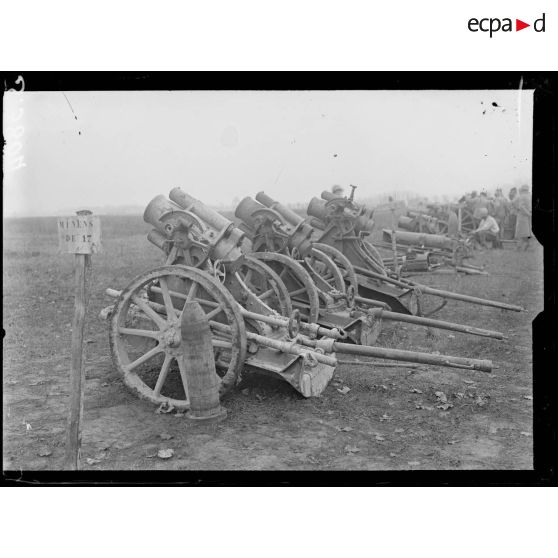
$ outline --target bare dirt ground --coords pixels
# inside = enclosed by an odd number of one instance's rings
[[[543,306],[542,249],[537,244],[527,253],[497,249],[476,255],[473,264],[485,264],[491,276],[419,275],[418,279],[429,285],[525,306],[526,312],[514,313],[451,301],[434,317],[502,331],[510,337],[502,342],[438,330],[429,332],[412,326],[386,328],[379,339],[382,345],[493,360],[499,367],[491,374],[439,368],[375,368],[368,365],[343,364],[337,368],[335,381],[320,398],[304,399],[287,384],[271,381],[255,381],[243,390],[234,390],[223,402],[229,418],[215,426],[201,428],[174,414],[156,414],[155,407],[130,395],[114,369],[109,352],[107,324],[98,318],[99,311],[111,302],[103,293],[107,287],[122,288],[139,273],[163,263],[160,253],[144,239],[148,230],[139,217],[102,218],[104,252],[93,258],[93,281],[86,336],[86,386],[81,468],[86,469],[188,469],[192,470],[281,469],[348,469],[379,470],[418,469],[532,469],[532,369],[531,322]],[[71,326],[73,311],[73,256],[57,254],[55,219],[25,219],[4,221],[3,303],[5,336],[3,347],[3,466],[5,470],[55,470],[62,469],[68,398]],[[156,456],[159,449],[174,449],[174,457],[164,460]],[[345,395],[338,390],[342,385],[351,388]],[[447,404],[435,392],[443,392]]]

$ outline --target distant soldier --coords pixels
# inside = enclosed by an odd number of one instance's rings
[[[512,238],[516,237],[515,236],[515,232],[517,216],[516,206],[517,192],[517,187],[513,187],[509,190],[508,197],[508,202],[507,206],[508,210],[506,222],[506,228],[514,232]]]
[[[520,240],[517,249],[527,250],[529,247],[532,234],[531,229],[531,216],[532,218],[531,205],[532,201],[528,186],[523,184],[519,190],[519,196],[514,199],[514,207],[516,211],[517,219],[516,217],[515,239]]]
[[[500,229],[500,238],[502,238],[505,222],[507,216],[509,211],[509,202],[503,195],[502,188],[496,189],[494,198],[492,202],[493,210],[493,215],[497,222]]]
[[[338,197],[343,197],[344,190],[343,187],[337,184],[336,184],[332,186],[331,190],[334,195]]]
[[[493,213],[493,208],[492,201],[489,199],[488,194],[486,190],[483,190],[480,195],[478,204],[482,208],[486,208],[488,212],[489,215],[494,216]]]
[[[479,225],[471,234],[477,243],[486,248],[487,248],[487,241],[490,241],[496,245],[499,241],[499,227],[496,221],[488,212],[487,208],[480,208],[479,213],[481,220]]]
[[[481,205],[481,201],[480,197],[477,193],[477,191],[473,191],[471,194],[471,199],[470,204],[473,214],[473,219],[475,226],[479,225],[481,218],[480,213]]]
[[[482,218],[479,212],[483,208],[490,212],[490,203],[488,199],[487,192],[483,190],[480,195],[476,200],[474,212],[473,217],[478,220]]]
[[[457,213],[453,210],[451,206],[447,205],[447,214],[448,218],[447,222],[448,230],[447,234],[451,237],[458,237],[458,230],[459,226]]]

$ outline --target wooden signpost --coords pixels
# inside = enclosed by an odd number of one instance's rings
[[[77,212],[76,216],[58,218],[59,248],[62,253],[74,253],[75,296],[74,315],[72,326],[70,400],[64,469],[73,470],[78,470],[81,439],[81,422],[83,414],[83,396],[85,384],[85,372],[83,354],[83,340],[91,266],[91,255],[100,251],[101,247],[100,221],[98,216],[93,216],[90,210],[82,210]]]

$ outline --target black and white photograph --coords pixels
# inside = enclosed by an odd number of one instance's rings
[[[534,471],[533,322],[544,309],[543,247],[536,235],[537,205],[533,178],[535,86],[521,80],[503,88],[377,87],[278,88],[269,87],[171,88],[27,88],[25,73],[11,77],[3,95],[4,172],[3,187],[3,471],[81,471],[85,474],[143,471]]]

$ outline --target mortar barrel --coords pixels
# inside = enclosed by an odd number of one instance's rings
[[[398,228],[403,229],[411,231],[414,227],[415,223],[414,219],[404,215],[400,215],[398,221]]]
[[[216,211],[207,206],[200,201],[186,193],[181,189],[177,187],[172,189],[169,195],[170,199],[181,207],[191,212],[215,230],[220,231],[232,224],[230,221]]]
[[[165,249],[165,243],[169,241],[166,236],[157,229],[154,229],[148,233],[147,238],[154,245],[164,251]]]
[[[425,353],[411,351],[368,346],[356,345],[345,343],[333,342],[333,350],[337,353],[396,360],[416,363],[480,371],[485,372],[491,372],[493,368],[493,363],[489,360],[483,360]]]
[[[257,201],[265,206],[270,208],[276,203],[275,200],[265,193],[265,192],[261,191],[255,195]]]
[[[326,202],[314,196],[310,201],[307,210],[307,214],[311,217],[317,218],[321,221],[325,221],[327,219],[328,211],[326,206]]]
[[[326,226],[321,220],[314,217],[313,217],[308,220],[309,225],[316,229],[321,230],[325,230]]]
[[[251,197],[247,196],[239,203],[235,210],[235,216],[245,223],[249,227],[253,229],[255,225],[254,220],[254,213],[258,210],[260,210],[265,207],[260,203],[255,200]]]
[[[321,192],[321,198],[326,201],[330,201],[338,198],[341,196],[338,196],[329,191],[325,190]]]
[[[145,210],[143,216],[144,221],[150,224],[162,232],[164,232],[164,227],[160,220],[164,216],[175,211],[180,211],[182,208],[162,195],[158,195],[150,201]]]
[[[388,277],[358,266],[354,266],[355,271],[359,274],[401,287],[405,289],[410,289],[417,288],[421,293],[439,297],[467,302],[474,304],[492,307],[519,312],[525,310],[521,306],[513,305],[500,302],[442,290],[436,289],[408,280],[404,282]]]
[[[262,191],[256,195],[256,200],[262,204],[276,211],[287,220],[290,224],[294,225],[298,225],[303,219],[302,217],[284,205],[274,200],[269,196]]]

